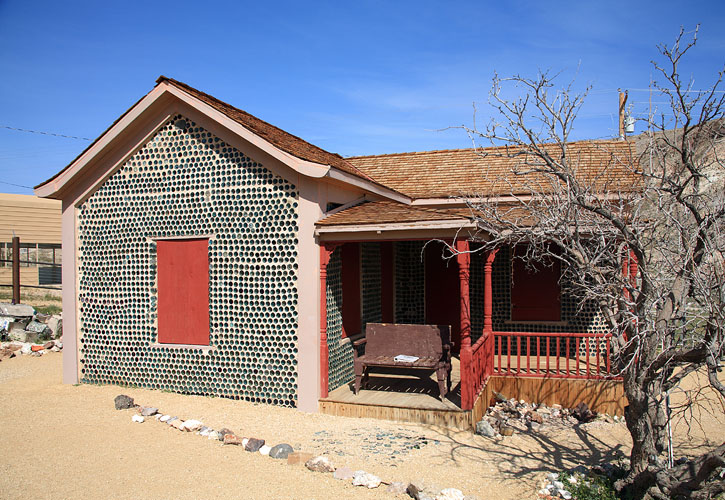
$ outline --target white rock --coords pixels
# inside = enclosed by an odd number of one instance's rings
[[[371,474],[361,470],[359,470],[354,472],[352,480],[352,484],[355,486],[364,486],[370,489],[378,487],[381,483],[381,479]]]
[[[143,423],[145,420],[143,416],[137,415],[133,415],[132,417],[132,421],[134,422]]]
[[[192,419],[184,421],[184,422],[181,426],[180,430],[183,430],[189,432],[193,432],[199,430],[203,425],[204,424],[200,421]]]
[[[159,421],[162,422],[167,422],[171,417],[171,415],[164,415],[160,417],[159,416]]]
[[[20,350],[21,354],[26,355],[30,354],[32,352],[31,345],[26,343],[23,346]]]
[[[442,490],[435,496],[435,500],[464,500],[465,498],[464,494],[459,490],[455,488],[447,488]]]
[[[558,474],[553,472],[548,474],[547,474],[546,478],[550,481],[554,481],[558,480]]]
[[[553,484],[556,489],[560,489],[562,490],[564,489],[564,485],[563,482],[556,480],[552,482],[554,483]]]
[[[271,447],[267,445],[264,445],[258,450],[261,455],[268,456],[271,450]]]
[[[572,498],[572,494],[566,490],[558,490],[558,494],[565,500],[569,500]]]
[[[249,440],[248,438],[243,438],[242,441],[242,447],[246,447],[247,444]]]
[[[576,477],[574,476],[569,476],[567,479],[568,482],[572,484],[577,484],[578,481]]]

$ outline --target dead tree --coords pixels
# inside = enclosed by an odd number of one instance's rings
[[[662,63],[653,63],[661,81],[655,85],[657,93],[670,102],[667,111],[649,118],[650,135],[642,155],[633,146],[613,152],[612,142],[592,141],[585,148],[569,140],[574,122],[588,92],[574,93],[571,85],[557,91],[548,73],[533,77],[494,78],[491,99],[497,117],[484,129],[468,129],[476,145],[495,146],[480,150],[483,156],[506,156],[515,165],[507,177],[489,180],[510,194],[509,200],[472,192],[466,199],[482,237],[483,249],[526,243],[526,258],[545,262],[560,261],[563,279],[581,303],[596,301],[614,338],[612,357],[615,369],[621,375],[629,404],[624,415],[633,441],[630,473],[616,485],[621,492],[640,499],[646,495],[655,498],[710,498],[725,490],[720,473],[724,464],[725,444],[685,464],[669,468],[662,455],[667,445],[665,396],[693,372],[703,371],[720,400],[710,411],[724,412],[725,388],[718,377],[725,354],[725,279],[724,124],[725,95],[718,90],[724,73],[720,69],[711,88],[696,92],[690,80],[683,80],[680,71],[684,56],[695,46],[697,29],[691,37],[682,30],[672,46],[659,46]],[[516,99],[505,98],[502,89],[510,84],[525,92]],[[583,173],[585,161],[594,150],[601,166]],[[674,409],[687,415],[699,401],[693,396],[685,406]]]

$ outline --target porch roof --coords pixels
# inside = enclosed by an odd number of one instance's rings
[[[318,234],[354,233],[362,237],[364,233],[372,232],[377,233],[394,231],[399,232],[424,230],[429,231],[445,231],[447,236],[449,232],[464,229],[474,229],[475,225],[471,218],[464,216],[468,209],[439,209],[423,208],[390,201],[371,201],[350,207],[331,214],[316,223]]]

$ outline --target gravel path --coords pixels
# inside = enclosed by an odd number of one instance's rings
[[[9,499],[64,498],[116,499],[135,498],[178,499],[228,498],[279,499],[395,498],[383,488],[368,490],[296,466],[170,428],[152,418],[141,424],[131,422],[132,410],[115,411],[112,399],[122,393],[133,397],[138,404],[152,406],[183,419],[195,418],[216,429],[228,427],[242,437],[259,437],[271,445],[287,442],[297,450],[326,454],[335,465],[367,470],[387,481],[406,481],[419,477],[443,487],[455,487],[472,497],[510,499],[533,498],[544,473],[582,464],[614,459],[628,453],[628,436],[624,425],[600,422],[544,434],[518,434],[497,442],[468,433],[368,419],[356,419],[304,413],[295,410],[217,398],[190,396],[132,388],[61,384],[61,353],[51,353],[39,358],[26,356],[0,362],[0,404],[3,433],[0,439],[0,497]],[[705,441],[705,433],[714,444],[725,440],[725,424],[706,412],[702,427],[692,428],[688,438],[684,424],[676,428],[677,439],[696,453]]]

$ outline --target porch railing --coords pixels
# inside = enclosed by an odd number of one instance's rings
[[[611,372],[611,334],[571,333],[493,332],[492,374],[499,376],[534,377],[585,379],[603,379],[615,378]]]
[[[484,332],[482,335],[471,347],[469,356],[462,352],[461,367],[461,396],[463,408],[468,409],[472,408],[475,398],[493,373],[494,337],[492,332]]]

